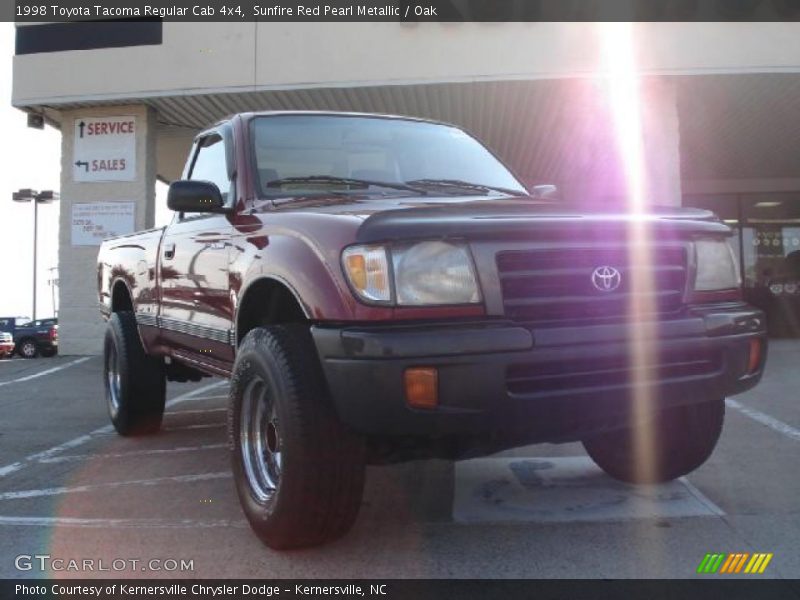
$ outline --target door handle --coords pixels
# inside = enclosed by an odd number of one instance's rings
[[[172,259],[175,255],[175,251],[176,247],[174,243],[170,243],[165,245],[163,254],[165,259]]]

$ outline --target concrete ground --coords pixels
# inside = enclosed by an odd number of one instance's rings
[[[240,510],[231,479],[225,433],[225,381],[170,385],[163,433],[148,438],[122,439],[111,432],[104,406],[100,358],[59,357],[52,359],[0,361],[0,578],[55,576],[197,577],[464,578],[696,578],[696,568],[706,553],[763,552],[775,554],[764,574],[731,577],[800,578],[800,402],[798,398],[800,342],[773,341],[765,379],[758,388],[729,401],[724,434],[711,460],[686,478],[663,486],[635,487],[615,483],[589,461],[580,445],[534,446],[493,457],[451,465],[439,460],[392,467],[370,468],[363,507],[354,530],[342,540],[321,548],[281,553],[263,547],[249,529]],[[36,561],[30,570],[18,570],[16,556],[45,554],[63,560],[103,560],[107,569],[115,563],[123,572],[40,570]],[[150,560],[193,561],[192,570],[148,570]]]

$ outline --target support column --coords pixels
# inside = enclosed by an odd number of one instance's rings
[[[99,240],[96,245],[77,245],[73,235],[73,209],[75,204],[125,202],[134,204],[133,231],[153,227],[155,214],[156,144],[157,128],[154,111],[145,105],[132,105],[86,108],[61,112],[62,147],[61,202],[59,236],[59,350],[62,355],[90,355],[101,354],[105,325],[100,315],[97,287],[97,259]],[[74,172],[76,160],[86,160],[86,156],[74,157],[75,131],[76,119],[96,117],[114,117],[135,116],[135,172],[131,181],[76,182]],[[109,152],[108,159],[114,160],[113,152]]]
[[[566,107],[562,116],[561,151],[561,185],[564,196],[569,200],[593,203],[610,202],[625,198],[627,191],[623,164],[618,152],[618,142],[613,113],[606,84],[602,79],[574,81],[565,88],[564,101]],[[640,80],[639,99],[646,200],[652,205],[680,206],[681,200],[680,141],[676,86],[674,81],[666,78],[647,77]]]
[[[649,200],[651,204],[678,206],[682,204],[679,119],[677,104],[677,87],[674,80],[652,77],[644,80],[641,88],[643,141],[645,157],[646,183]]]

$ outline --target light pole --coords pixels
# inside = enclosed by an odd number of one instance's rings
[[[34,207],[34,225],[33,248],[33,308],[32,319],[36,320],[36,309],[37,305],[36,301],[37,281],[37,250],[38,246],[37,242],[38,230],[38,205],[51,203],[59,199],[59,193],[49,190],[40,192],[30,189],[22,189],[17,192],[13,192],[12,199],[17,202],[32,202]]]

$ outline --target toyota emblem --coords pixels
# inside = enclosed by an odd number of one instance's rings
[[[602,292],[611,292],[617,289],[621,283],[621,275],[618,269],[610,266],[600,266],[595,268],[592,274],[591,279],[594,288]]]

